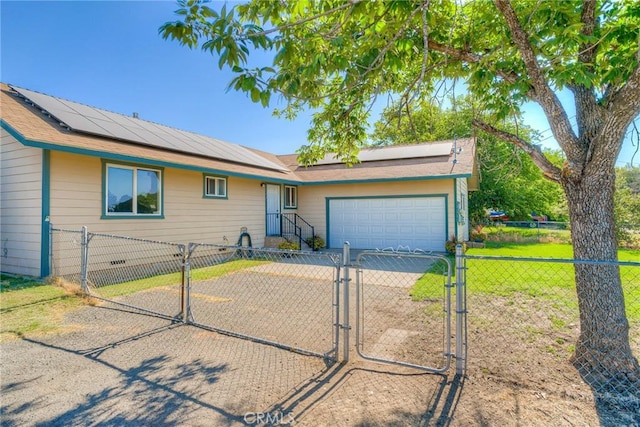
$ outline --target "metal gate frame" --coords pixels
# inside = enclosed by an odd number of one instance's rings
[[[191,302],[191,290],[192,286],[191,273],[191,258],[198,247],[216,248],[231,251],[238,253],[255,255],[260,253],[278,257],[292,251],[285,251],[267,248],[253,248],[241,246],[228,246],[197,243],[189,243],[185,256],[185,264],[184,309],[182,320],[185,324],[230,336],[272,346],[305,355],[319,357],[334,362],[338,360],[338,350],[340,346],[339,335],[341,326],[340,321],[340,302],[339,291],[342,280],[340,276],[342,268],[342,258],[314,252],[295,251],[296,256],[303,255],[308,257],[325,258],[330,259],[333,263],[335,268],[333,279],[331,305],[332,319],[331,330],[332,341],[331,348],[322,353],[297,346],[264,338],[257,336],[203,323],[196,320]]]
[[[362,348],[363,340],[362,334],[363,326],[362,285],[363,287],[361,257],[369,255],[398,257],[398,252],[365,251],[359,254],[354,265],[350,263],[350,251],[349,242],[344,243],[344,279],[340,282],[344,285],[345,305],[345,318],[349,319],[348,309],[349,305],[348,297],[349,293],[349,269],[356,269],[356,311],[355,316],[356,342],[355,346],[358,355],[367,360],[413,368],[432,373],[444,373],[450,369],[452,357],[456,359],[456,374],[462,375],[466,371],[467,331],[466,324],[467,320],[466,299],[466,267],[461,244],[456,246],[455,266],[447,257],[438,254],[404,253],[400,256],[419,258],[430,258],[444,261],[447,266],[447,274],[445,286],[446,321],[445,332],[445,343],[443,353],[446,361],[443,367],[438,368],[378,357],[374,357],[365,353]],[[451,306],[451,289],[455,287],[456,304],[455,315],[455,353],[451,352],[452,343],[451,336],[452,311]],[[350,328],[347,321],[346,325],[341,325],[345,329],[344,360],[348,362],[348,333]],[[456,281],[452,284],[452,273],[454,267],[456,271]]]
[[[429,372],[438,373],[443,373],[450,369],[452,356],[451,349],[452,345],[451,332],[452,310],[451,311],[452,265],[451,261],[442,255],[421,253],[397,252],[365,251],[358,255],[354,266],[356,271],[356,348],[358,355],[364,359],[418,369]],[[362,258],[367,256],[385,257],[394,258],[401,257],[404,259],[419,259],[439,261],[445,262],[447,267],[445,283],[444,284],[444,326],[443,355],[446,363],[441,367],[435,367],[415,364],[394,359],[389,359],[368,354],[364,351],[364,325],[366,317],[366,312],[363,295],[363,287],[365,283],[363,279],[363,267]]]

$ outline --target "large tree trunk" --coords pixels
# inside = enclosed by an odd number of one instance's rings
[[[611,263],[600,264],[575,264],[575,274],[580,315],[580,334],[572,361],[585,380],[595,388],[603,387],[613,378],[635,382],[639,380],[640,369],[637,360],[632,353],[629,340],[629,324],[627,320],[619,267]],[[566,193],[571,219],[571,231],[575,258],[579,260],[594,260],[613,261],[617,260],[617,240],[615,234],[613,212],[615,184],[614,168],[594,174],[585,174],[579,182],[564,180],[562,184]]]

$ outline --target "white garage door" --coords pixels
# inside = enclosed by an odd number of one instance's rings
[[[329,242],[331,247],[338,248],[346,241],[350,242],[352,248],[363,249],[381,249],[390,247],[395,249],[401,246],[429,251],[443,251],[446,238],[445,197],[399,197],[397,198],[376,198],[334,199],[329,201]]]

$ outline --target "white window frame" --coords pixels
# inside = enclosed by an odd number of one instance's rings
[[[163,190],[163,170],[144,166],[137,166],[115,163],[106,163],[104,175],[104,217],[141,217],[148,218],[150,217],[159,218],[163,217],[163,205],[162,200]],[[109,212],[109,168],[127,169],[132,171],[132,212]],[[158,179],[158,186],[157,190],[158,204],[156,213],[137,213],[138,198],[137,187],[138,171],[140,170],[149,171],[157,173]]]
[[[205,175],[204,178],[204,191],[203,189],[204,198],[227,199],[228,197],[228,181],[227,177],[214,175]],[[209,192],[209,182],[213,181],[214,192],[212,193]],[[222,187],[221,183],[225,183]],[[220,191],[223,187],[224,191]]]
[[[297,186],[293,186],[285,185],[284,188],[284,209],[297,209],[298,205],[298,201]]]

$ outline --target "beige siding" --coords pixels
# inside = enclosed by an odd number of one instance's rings
[[[203,173],[165,167],[163,177],[164,219],[141,218],[129,219],[102,219],[102,163],[100,159],[79,155],[57,152],[51,152],[51,220],[56,228],[77,229],[86,224],[88,231],[179,243],[200,242],[219,244],[235,244],[243,226],[251,234],[253,246],[262,246],[264,239],[264,189],[260,185],[260,181],[232,177],[228,177],[228,199],[203,199]]]
[[[1,271],[10,273],[33,276],[40,276],[40,268],[42,209],[42,177],[43,157],[41,149],[25,147],[3,129],[1,133],[0,168],[0,256]]]
[[[317,233],[326,240],[326,198],[341,197],[391,196],[446,194],[448,203],[447,210],[448,235],[454,234],[454,214],[453,179],[442,180],[409,181],[397,182],[346,184],[300,186],[298,190],[298,212],[301,216],[315,227]]]

